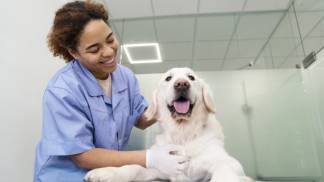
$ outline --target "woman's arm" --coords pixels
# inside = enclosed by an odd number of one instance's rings
[[[154,147],[148,150],[144,151],[113,151],[99,148],[95,148],[83,153],[74,155],[71,156],[72,160],[80,167],[90,169],[105,167],[119,167],[124,165],[135,164],[150,168],[154,168],[160,171],[165,174],[172,176],[177,174],[181,171],[187,169],[188,163],[188,157],[182,155],[174,154],[175,153],[182,153],[179,151],[183,151],[183,147],[175,145],[165,145],[163,146]]]
[[[145,167],[146,159],[146,151],[116,151],[99,148],[95,148],[88,151],[78,154],[72,155],[71,158],[78,166],[82,168],[91,169],[110,166],[113,167],[119,167],[125,165],[133,164],[137,164],[142,166]]]

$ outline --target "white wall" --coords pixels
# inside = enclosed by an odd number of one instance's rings
[[[1,149],[0,154],[1,158],[0,169],[1,181],[11,181],[15,182],[28,181],[32,181],[34,158],[34,149],[40,135],[41,123],[41,99],[43,91],[49,79],[55,71],[64,63],[53,58],[47,49],[46,40],[46,36],[51,24],[55,9],[59,7],[61,2],[57,0],[35,0],[31,1],[15,0],[1,1],[0,12],[0,20],[1,24],[0,33],[0,38],[1,42],[0,47],[0,81],[1,85],[0,106],[0,115]]]

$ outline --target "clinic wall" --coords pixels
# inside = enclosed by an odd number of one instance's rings
[[[244,166],[246,173],[253,178],[274,179],[279,179],[283,177],[298,180],[317,179],[321,177],[321,164],[320,157],[316,142],[321,140],[318,136],[314,135],[312,122],[314,122],[313,111],[309,106],[308,97],[305,93],[303,79],[300,70],[294,69],[286,69],[282,70],[264,70],[242,71],[202,72],[197,73],[209,84],[213,94],[217,112],[216,116],[224,128],[226,147],[230,154],[239,159]],[[139,74],[138,77],[143,93],[146,98],[151,98],[152,92],[156,86],[161,74]],[[160,129],[156,126],[144,132],[137,130],[133,133],[141,133],[142,141],[146,142],[145,146],[148,147],[154,142],[154,136]]]
[[[0,79],[1,86],[0,105],[0,113],[1,149],[0,153],[1,159],[0,167],[1,181],[21,182],[22,181],[32,181],[33,174],[34,156],[35,146],[40,137],[41,125],[41,100],[43,92],[47,82],[57,69],[63,65],[63,62],[53,58],[49,52],[46,45],[46,36],[51,24],[55,9],[59,7],[62,2],[57,0],[51,0],[47,1],[39,0],[28,1],[10,0],[10,1],[1,1],[0,12],[1,32],[0,37],[1,42],[0,47],[0,60],[1,64]]]
[[[308,68],[303,71],[303,76],[305,84],[305,90],[309,99],[309,105],[313,112],[314,123],[313,121],[314,134],[317,136],[316,139],[317,149],[319,154],[324,154],[324,83],[324,74],[323,76],[324,70],[324,48],[316,55],[317,59],[315,63],[314,63]],[[322,174],[324,173],[324,155],[319,155],[319,162],[320,160]],[[324,182],[324,178],[323,174],[321,180]]]

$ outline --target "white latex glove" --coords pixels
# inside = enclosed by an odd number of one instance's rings
[[[149,168],[155,168],[164,174],[170,176],[174,176],[178,175],[182,173],[187,169],[188,165],[188,157],[184,156],[183,153],[183,149],[181,146],[173,145],[166,145],[164,146],[157,146],[146,151],[146,167]],[[170,152],[174,153],[176,154],[170,154],[172,153]]]

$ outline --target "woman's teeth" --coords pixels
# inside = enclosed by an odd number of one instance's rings
[[[103,64],[109,64],[113,62],[115,60],[113,59],[103,62]]]

